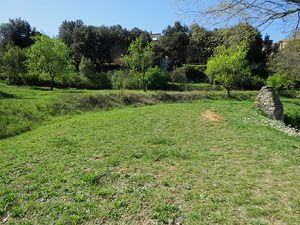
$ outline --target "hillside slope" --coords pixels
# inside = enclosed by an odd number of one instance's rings
[[[103,112],[91,112],[49,125],[39,127],[33,131],[0,141],[0,221],[10,224],[74,224],[78,223],[93,224],[147,224],[151,223],[204,224],[300,224],[300,144],[299,139],[289,136],[266,125],[262,126],[259,122],[262,117],[257,111],[251,108],[252,101],[238,101],[204,100],[192,103],[166,104],[135,108],[126,108]]]

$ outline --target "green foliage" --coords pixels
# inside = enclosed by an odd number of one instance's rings
[[[103,72],[97,72],[96,70],[96,66],[91,60],[84,57],[83,56],[79,65],[79,73],[77,77],[76,86],[77,87],[81,88],[96,89],[106,89],[111,88],[111,84],[107,73]]]
[[[26,21],[21,19],[22,18],[17,18],[15,19],[9,19],[9,23],[4,23],[0,25],[0,48],[6,48],[8,43],[11,41],[13,42],[15,46],[17,46],[21,48],[25,48],[28,47],[34,43],[34,40],[30,38],[34,36],[41,34],[34,29],[36,28],[31,28],[30,24]]]
[[[141,88],[142,86],[141,82],[139,78],[135,73],[131,71],[121,70],[114,70],[116,71],[112,71],[110,77],[113,90],[114,89],[123,89],[136,90]]]
[[[25,62],[28,69],[31,73],[36,73],[40,74],[44,78],[50,80],[50,86],[52,91],[55,84],[55,80],[64,81],[64,76],[70,76],[70,74],[74,73],[75,69],[74,62],[70,55],[70,51],[68,47],[62,42],[58,40],[52,39],[47,36],[38,36],[34,38],[35,42],[31,47],[27,50],[26,55],[28,59]]]
[[[276,91],[287,90],[291,88],[291,84],[292,84],[290,79],[289,78],[286,74],[275,73],[274,75],[268,77],[268,79],[266,81],[267,85],[272,86]]]
[[[3,55],[2,60],[2,66],[1,66],[4,73],[5,74],[9,84],[22,84],[23,82],[23,75],[26,71],[26,69],[24,63],[26,59],[25,52],[24,50],[17,46],[14,46],[13,42],[10,41],[6,46],[6,50]]]
[[[166,87],[168,83],[168,79],[165,73],[161,71],[159,67],[157,66],[156,66],[152,68],[148,68],[147,73],[146,71],[145,77],[147,88],[147,89],[154,90],[164,90]]]
[[[172,71],[168,74],[170,80],[174,85],[174,82],[177,82],[183,84],[181,85],[185,85],[188,81],[186,74],[186,68],[184,67],[179,67]]]
[[[204,73],[206,69],[206,65],[198,65],[184,64],[183,67],[184,67],[186,71],[186,75],[189,82],[196,83],[203,83],[208,82],[208,78],[205,73]]]
[[[163,35],[160,42],[161,42],[161,48],[166,52],[172,55],[172,59],[179,62],[179,64],[180,64],[185,61],[185,55],[184,53],[189,43],[189,38],[188,36],[189,30],[187,26],[183,26],[180,22],[175,22],[173,27],[169,25],[164,31],[163,29]]]
[[[189,55],[193,57],[198,57],[198,63],[204,62],[213,54],[214,48],[216,48],[220,43],[216,41],[213,35],[214,33],[205,29],[204,27],[200,27],[199,25],[195,24],[191,26],[190,31],[189,42],[190,40],[189,47]]]
[[[145,74],[148,68],[152,66],[154,59],[154,53],[153,49],[154,47],[154,43],[152,42],[148,42],[146,46],[143,46],[143,41],[141,38],[137,38],[136,40],[131,43],[128,49],[128,54],[122,57],[122,61],[126,67],[132,70],[138,76],[142,83],[143,90],[146,91],[146,79]]]
[[[230,91],[233,87],[237,86],[238,82],[239,82],[246,78],[250,76],[250,67],[246,59],[248,48],[247,44],[245,42],[241,42],[237,47],[232,47],[226,48],[224,45],[216,48],[214,56],[210,58],[207,64],[207,68],[205,72],[211,81],[215,79],[218,82],[227,90],[228,97],[230,97]]]
[[[92,80],[96,73],[96,68],[95,64],[90,60],[92,59],[88,59],[84,57],[83,56],[79,65],[79,71],[80,75],[86,76],[88,78]]]
[[[295,39],[297,40],[289,40],[286,47],[278,52],[270,61],[270,66],[273,72],[280,74],[284,74],[284,76],[287,76],[289,80],[290,78],[291,84],[291,88],[296,89],[300,88],[300,77],[299,73],[300,69],[300,40]]]
[[[176,220],[178,216],[179,218],[179,209],[173,205],[168,204],[162,205],[164,204],[157,206],[153,206],[152,211],[151,217],[152,219],[156,219],[159,223],[168,224],[176,224]]]

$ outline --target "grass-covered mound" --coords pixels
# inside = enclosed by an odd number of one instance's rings
[[[254,119],[262,117],[252,106],[252,101],[222,100],[203,100],[195,103],[164,104],[144,107],[119,109],[75,115],[71,118],[47,125],[21,135],[0,141],[0,220],[10,224],[154,224],[299,224],[300,198],[300,146],[298,138],[288,136],[273,128],[256,123]]]

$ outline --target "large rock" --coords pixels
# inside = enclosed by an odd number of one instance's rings
[[[267,86],[263,86],[265,87],[262,87],[258,95],[254,104],[254,107],[262,111],[267,115],[271,117],[276,120],[279,120],[284,121],[283,106],[278,96],[274,90],[273,87]]]

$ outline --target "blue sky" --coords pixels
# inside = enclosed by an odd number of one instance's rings
[[[81,19],[87,25],[92,25],[99,26],[103,25],[108,26],[119,24],[123,27],[129,29],[135,27],[155,33],[159,33],[169,25],[173,25],[175,21],[181,21],[183,24],[190,25],[192,20],[183,18],[177,15],[177,8],[173,4],[173,0],[0,0],[0,23],[4,23],[8,22],[9,18],[15,19],[20,17],[29,22],[31,26],[44,33],[52,37],[58,34],[58,29],[63,20],[74,20]],[[268,33],[275,42],[281,39],[286,38],[286,34],[282,34],[279,28],[274,26],[261,33]]]

